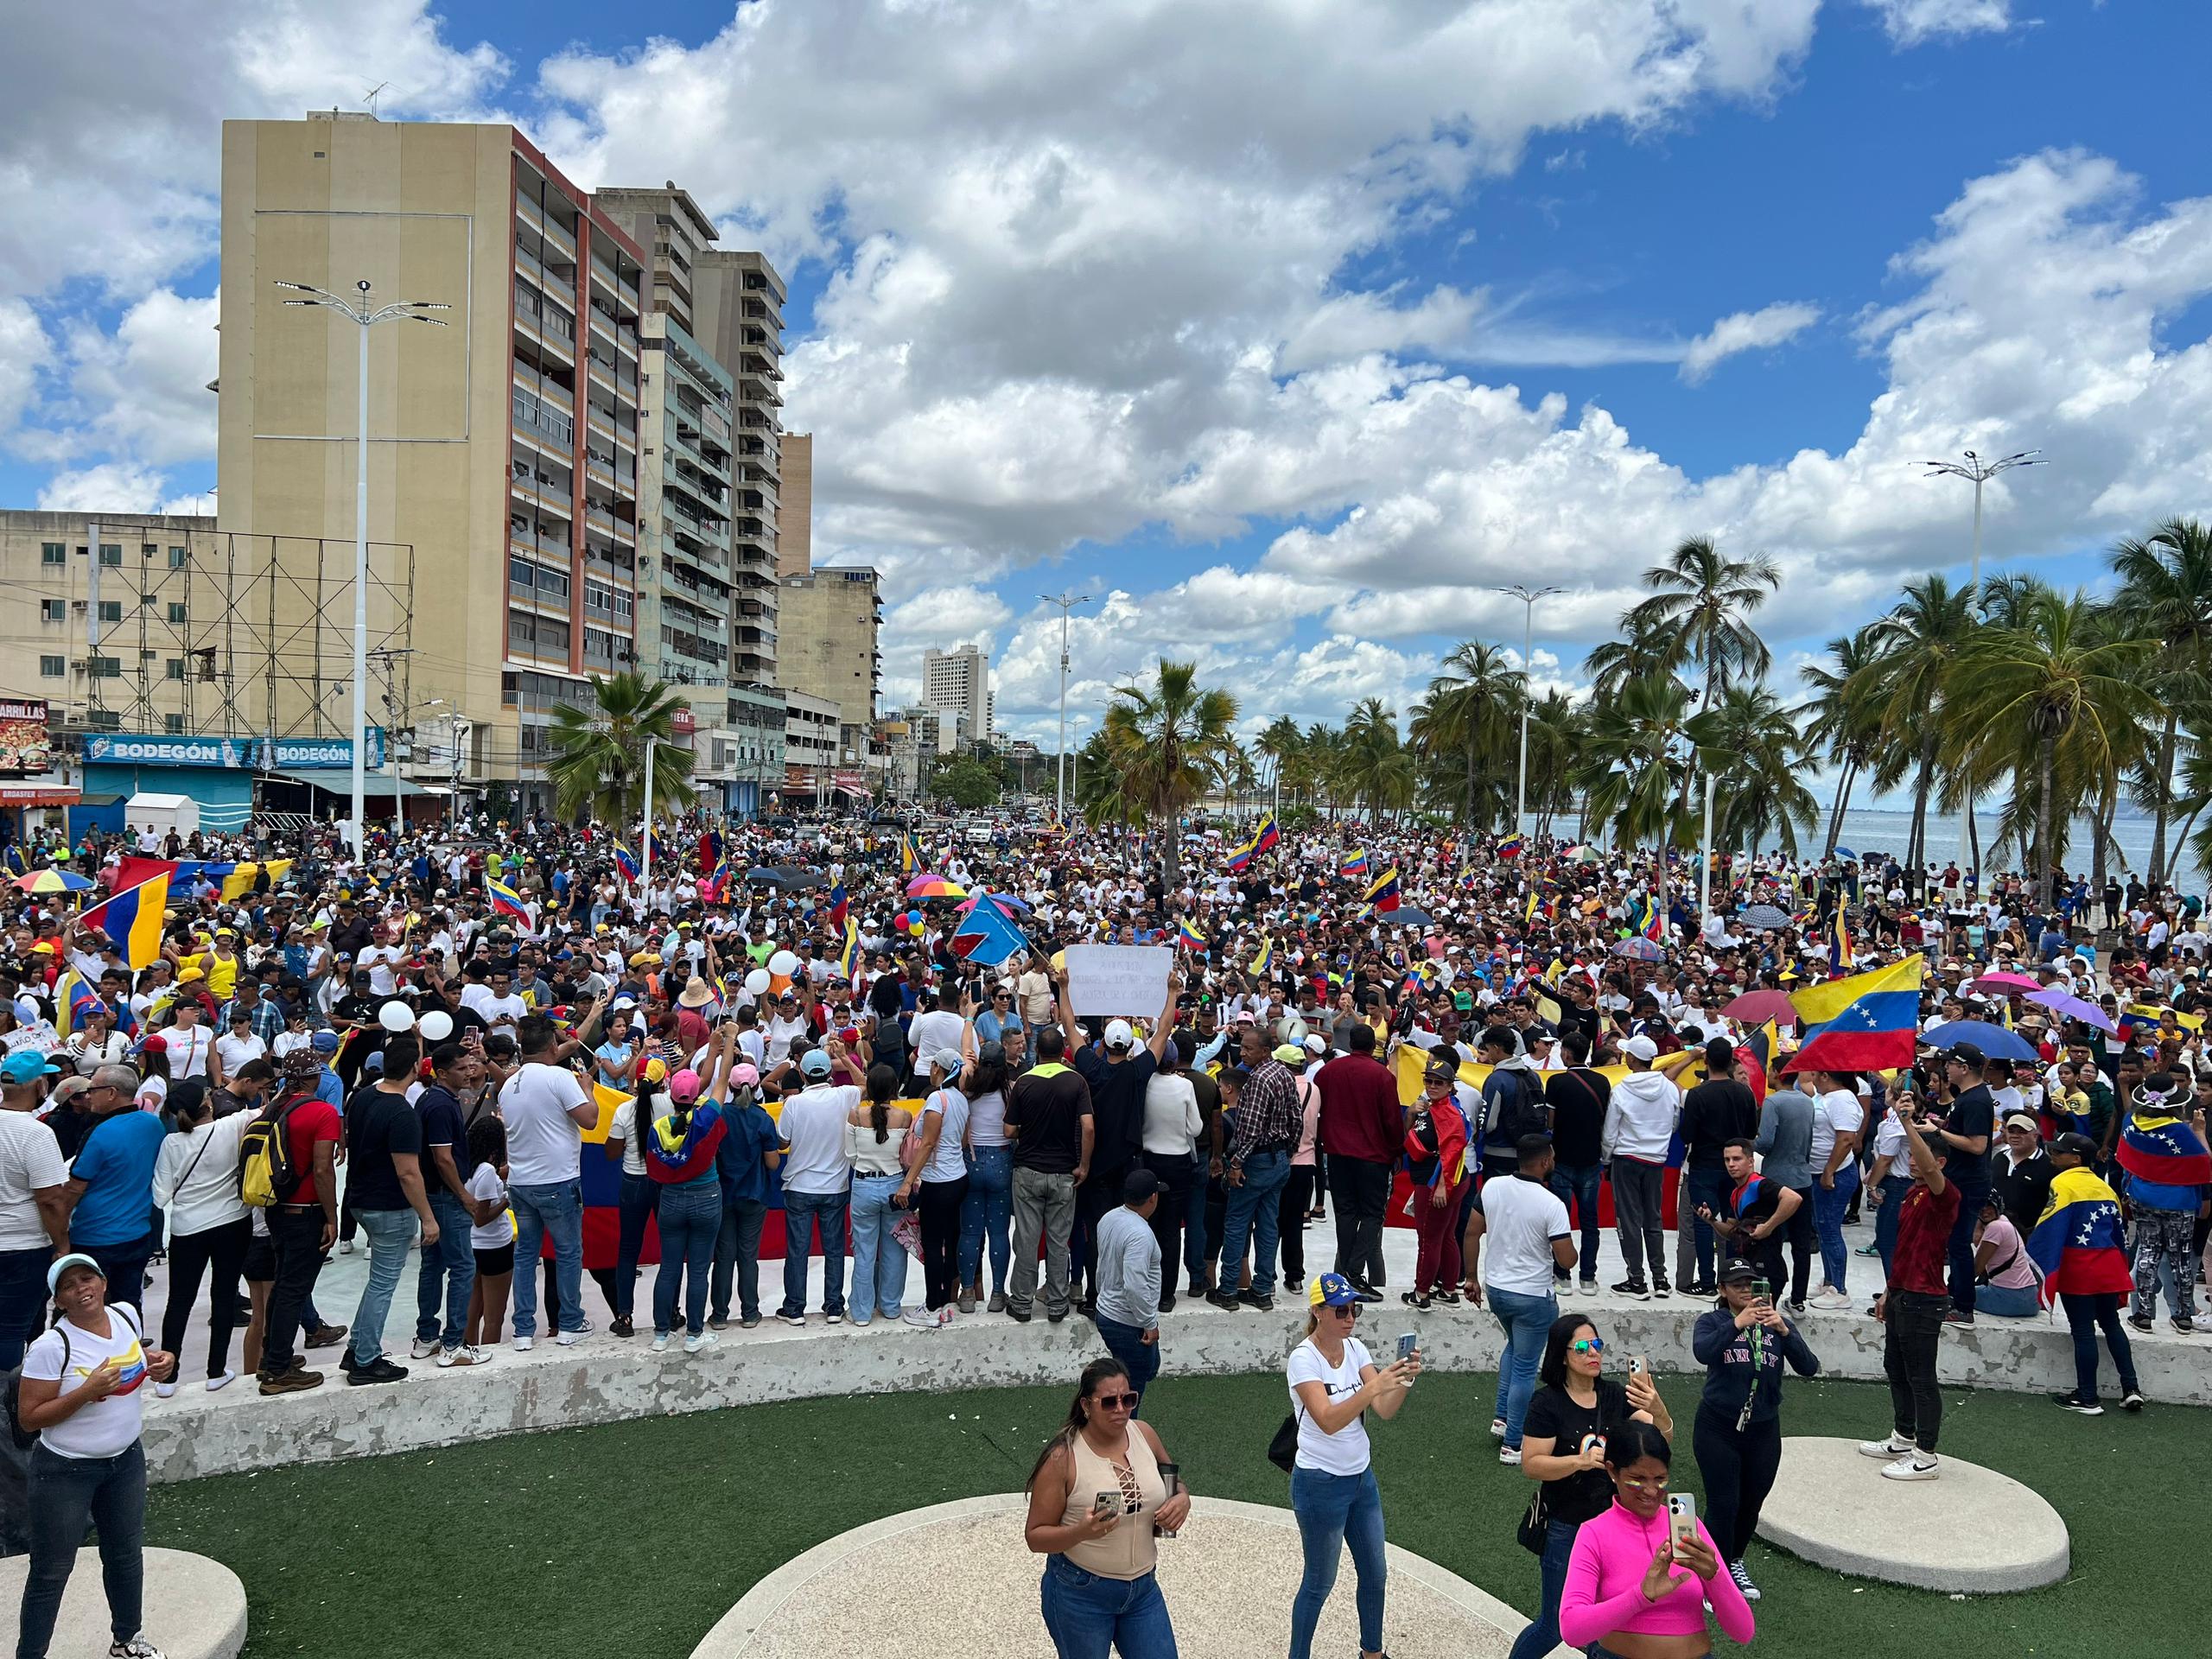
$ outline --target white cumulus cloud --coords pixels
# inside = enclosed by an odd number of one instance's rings
[[[1756,311],[1735,313],[1719,320],[1707,332],[1691,341],[1682,356],[1679,373],[1685,383],[1700,384],[1723,359],[1745,352],[1766,349],[1785,343],[1816,323],[1821,315],[1819,307],[1807,302],[1785,302],[1770,304]]]

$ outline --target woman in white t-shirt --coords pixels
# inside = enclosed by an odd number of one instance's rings
[[[1336,1577],[1341,1550],[1349,1543],[1357,1579],[1357,1599],[1362,1659],[1381,1659],[1385,1573],[1383,1517],[1363,1418],[1370,1408],[1383,1421],[1395,1417],[1421,1367],[1418,1351],[1378,1369],[1363,1344],[1351,1335],[1361,1306],[1357,1292],[1344,1276],[1328,1272],[1314,1278],[1305,1340],[1291,1353],[1286,1370],[1298,1437],[1290,1491],[1303,1545],[1304,1573],[1294,1605],[1289,1659],[1310,1659],[1314,1630]]]
[[[108,1651],[112,1659],[158,1659],[158,1649],[142,1638],[143,1550],[147,1479],[142,1436],[144,1382],[174,1376],[175,1356],[145,1345],[135,1308],[105,1304],[105,1274],[90,1255],[69,1253],[52,1264],[46,1279],[62,1319],[30,1345],[22,1365],[18,1411],[21,1426],[40,1436],[29,1459],[30,1563],[19,1616],[18,1652],[44,1655],[89,1521],[96,1525],[114,1638]]]
[[[1843,1235],[1843,1216],[1861,1184],[1857,1156],[1863,1133],[1865,1109],[1857,1090],[1858,1079],[1853,1073],[1832,1071],[1809,1073],[1802,1085],[1815,1096],[1809,1166],[1815,1177],[1814,1207],[1824,1278],[1823,1287],[1809,1300],[1812,1306],[1843,1310],[1852,1306],[1846,1287],[1849,1251]]]
[[[959,1086],[964,1060],[957,1047],[923,1052],[931,1083],[920,1114],[909,1133],[912,1145],[906,1173],[896,1203],[918,1211],[927,1317],[939,1326],[951,1324],[959,1283],[957,1263],[961,1210],[969,1183],[963,1143],[969,1115],[969,1100]]]
[[[515,1223],[508,1209],[506,1137],[503,1122],[495,1113],[486,1112],[469,1124],[467,1150],[474,1167],[466,1186],[472,1213],[471,1244],[476,1268],[467,1319],[466,1344],[486,1351],[496,1346],[500,1336],[514,1265]]]
[[[210,1300],[207,1389],[219,1390],[236,1377],[228,1363],[231,1336],[236,1325],[240,1280],[252,1235],[247,1208],[238,1196],[240,1147],[245,1130],[259,1115],[250,1108],[215,1116],[216,1098],[207,1090],[199,1087],[178,1092],[175,1129],[160,1147],[152,1185],[154,1204],[168,1211],[168,1287],[161,1332],[164,1350],[180,1353],[203,1274],[208,1276]],[[157,1396],[168,1398],[175,1389],[174,1379],[157,1384]]]
[[[621,1173],[618,1198],[618,1257],[614,1274],[611,1334],[621,1338],[632,1336],[635,1292],[646,1225],[657,1208],[658,1185],[647,1176],[643,1141],[638,1128],[638,1098],[658,1091],[669,1074],[664,1062],[657,1057],[642,1060],[635,1068],[639,1094],[626,1100],[613,1110],[603,1150],[607,1159],[620,1160]]]

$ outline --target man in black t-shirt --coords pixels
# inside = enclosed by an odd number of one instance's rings
[[[474,1218],[466,1185],[474,1171],[461,1098],[482,1082],[482,1060],[476,1051],[456,1041],[435,1049],[431,1058],[435,1081],[423,1090],[414,1108],[420,1125],[420,1168],[429,1211],[437,1222],[438,1237],[422,1248],[417,1285],[417,1318],[410,1358],[436,1358],[441,1369],[481,1363],[487,1355],[463,1343],[475,1269],[470,1229]],[[438,1316],[442,1299],[446,1311],[442,1331]]]
[[[383,1356],[381,1337],[419,1217],[425,1249],[435,1249],[441,1236],[438,1220],[428,1205],[420,1166],[423,1126],[406,1096],[420,1057],[420,1039],[411,1033],[391,1036],[383,1051],[385,1073],[374,1084],[356,1093],[348,1105],[348,1198],[368,1242],[369,1272],[353,1326],[353,1348],[342,1365],[352,1384],[400,1381],[408,1372]]]
[[[1696,1212],[1700,1207],[1719,1210],[1732,1184],[1726,1167],[1725,1148],[1730,1141],[1756,1135],[1759,1109],[1749,1085],[1740,1078],[1732,1042],[1719,1036],[1705,1045],[1707,1078],[1687,1091],[1679,1130],[1685,1147],[1683,1184],[1694,1228],[1694,1294],[1707,1297],[1718,1294],[1713,1230]]]
[[[1093,1135],[1090,1084],[1066,1061],[1064,1033],[1058,1027],[1046,1027],[1036,1033],[1037,1064],[1008,1090],[1004,1128],[1012,1142],[1013,1268],[1006,1311],[1018,1322],[1028,1322],[1037,1281],[1039,1239],[1045,1243],[1046,1283],[1045,1295],[1048,1319],[1056,1324],[1066,1319],[1069,1299],[1069,1244],[1078,1184],[1089,1172]]]
[[[1944,1179],[1961,1192],[1961,1205],[1949,1238],[1948,1284],[1953,1309],[1945,1318],[1946,1324],[1974,1324],[1975,1288],[1973,1236],[1981,1205],[1993,1185],[1990,1149],[1997,1131],[1995,1100],[1981,1077],[1986,1060],[1977,1045],[1963,1042],[1954,1045],[1945,1056],[1946,1076],[1955,1095],[1941,1124],[1932,1126],[1931,1141],[1939,1138],[1943,1146]]]
[[[1581,1234],[1578,1258],[1583,1294],[1595,1293],[1599,1233],[1599,1205],[1602,1173],[1601,1138],[1611,1089],[1610,1080],[1587,1065],[1592,1046],[1590,1037],[1578,1026],[1567,1024],[1560,1041],[1569,1069],[1548,1075],[1544,1082],[1555,1161],[1550,1185],[1571,1210]]]

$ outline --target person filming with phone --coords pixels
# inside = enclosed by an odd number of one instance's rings
[[[1782,1452],[1779,1412],[1783,1362],[1804,1376],[1818,1376],[1821,1365],[1797,1328],[1774,1306],[1772,1284],[1752,1263],[1738,1259],[1721,1270],[1719,1307],[1700,1316],[1693,1333],[1693,1355],[1707,1368],[1707,1380],[1694,1421],[1693,1443],[1707,1499],[1707,1520],[1727,1570],[1747,1601],[1760,1599],[1745,1565],[1745,1553],[1755,1530],[1763,1503],[1775,1484]]]

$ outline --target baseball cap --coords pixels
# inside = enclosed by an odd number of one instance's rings
[[[1630,1037],[1623,1046],[1624,1053],[1647,1065],[1655,1060],[1658,1053],[1657,1046],[1649,1037],[1640,1034]]]
[[[1986,1058],[1980,1046],[1969,1041],[1961,1041],[1951,1046],[1945,1052],[1944,1058],[1947,1062],[1954,1062],[1979,1070],[1986,1065]]]
[[[759,1071],[750,1061],[735,1065],[731,1073],[731,1082],[737,1086],[749,1088],[757,1085],[759,1079]]]
[[[1281,1063],[1289,1065],[1297,1065],[1302,1063],[1305,1057],[1304,1049],[1298,1044],[1286,1042],[1276,1046],[1272,1052],[1272,1058]]]
[[[2051,1144],[2050,1150],[2054,1153],[2065,1153],[2077,1157],[2086,1163],[2093,1161],[2097,1154],[2096,1144],[2088,1135],[2076,1132],[2070,1132],[2059,1135]]]
[[[813,1049],[807,1052],[800,1062],[800,1069],[804,1076],[816,1078],[827,1077],[831,1074],[831,1062],[825,1051],[819,1049]]]
[[[1341,1306],[1357,1304],[1361,1300],[1357,1292],[1345,1276],[1333,1272],[1317,1275],[1309,1294],[1309,1306]]]
[[[2003,1126],[2006,1128],[2018,1128],[2032,1133],[2037,1132],[2040,1127],[2037,1121],[2032,1115],[2024,1112],[2017,1112],[2009,1115],[2005,1118]]]
[[[672,1098],[679,1103],[689,1103],[696,1099],[702,1086],[702,1081],[696,1070],[687,1067],[675,1072],[668,1080],[669,1091]]]
[[[4,1061],[0,1063],[0,1079],[10,1084],[21,1084],[34,1081],[41,1076],[58,1073],[59,1067],[48,1061],[44,1055],[27,1048],[9,1054]]]
[[[1718,1275],[1718,1283],[1751,1282],[1759,1277],[1759,1270],[1751,1262],[1741,1257],[1734,1257],[1724,1265]]]
[[[961,1070],[963,1064],[963,1057],[957,1050],[947,1047],[933,1051],[926,1058],[927,1066],[947,1077],[952,1077]]]
[[[1307,1052],[1317,1055],[1325,1052],[1328,1046],[1325,1039],[1319,1033],[1309,1032],[1304,1040],[1303,1046]]]
[[[310,1047],[316,1055],[335,1054],[340,1046],[340,1039],[335,1033],[325,1030],[314,1033],[310,1039]]]
[[[105,1280],[107,1276],[105,1269],[94,1257],[82,1253],[73,1252],[63,1255],[50,1264],[46,1276],[50,1295],[57,1291],[60,1278],[67,1270],[77,1267],[89,1268]]]
[[[1130,1172],[1123,1182],[1122,1198],[1124,1203],[1132,1205],[1141,1204],[1157,1194],[1166,1192],[1166,1185],[1157,1174],[1147,1169],[1139,1168]]]
[[[1104,1042],[1109,1049],[1125,1049],[1133,1046],[1135,1039],[1133,1028],[1127,1020],[1117,1019],[1109,1021],[1105,1027]]]

